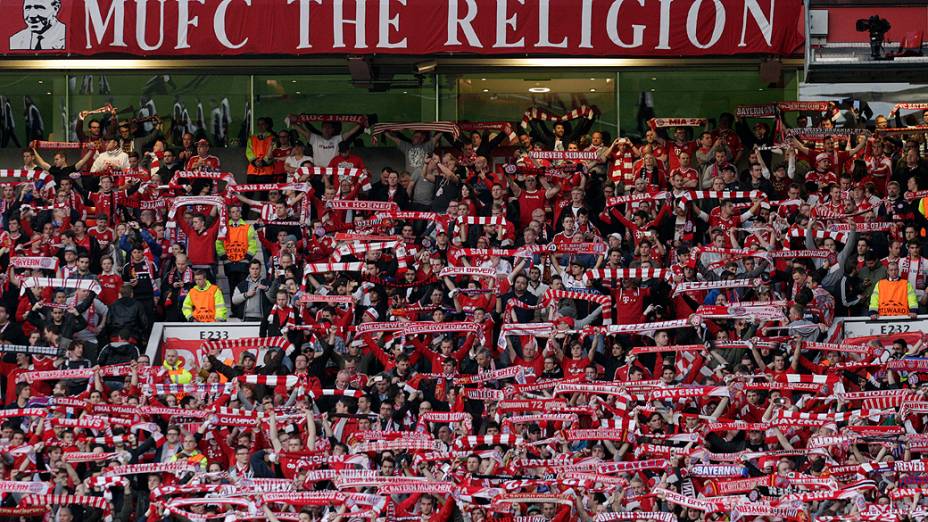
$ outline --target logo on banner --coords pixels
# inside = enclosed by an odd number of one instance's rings
[[[65,50],[66,25],[58,19],[58,15],[62,0],[23,0],[22,8],[23,16],[26,27],[10,37],[9,46],[10,50]]]

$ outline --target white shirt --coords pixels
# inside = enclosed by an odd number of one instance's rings
[[[315,134],[310,135],[309,143],[313,151],[313,165],[328,166],[330,162],[338,153],[338,146],[342,139],[341,135],[335,135],[328,139],[323,138],[321,135]]]
[[[301,167],[304,162],[313,160],[313,158],[308,156],[303,155],[299,157],[293,156],[288,156],[285,160],[285,170],[288,172],[292,172]]]
[[[129,169],[129,160],[128,155],[120,149],[112,151],[107,151],[99,154],[95,160],[91,168],[91,172],[99,172],[109,170],[125,170]]]

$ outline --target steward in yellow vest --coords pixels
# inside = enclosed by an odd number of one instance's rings
[[[211,284],[207,279],[206,272],[202,270],[196,270],[194,277],[195,285],[188,293],[184,301],[182,309],[183,314],[188,321],[205,322],[225,321],[229,317],[222,293],[218,286]]]
[[[189,384],[192,380],[192,374],[185,367],[185,360],[178,356],[177,350],[169,349],[165,353],[163,367],[166,370],[171,383],[176,384]]]
[[[875,286],[869,304],[870,318],[885,317],[895,317],[910,316],[914,317],[917,313],[918,303],[914,289],[907,279],[900,279],[898,263],[892,262],[887,267],[887,278],[880,280]]]

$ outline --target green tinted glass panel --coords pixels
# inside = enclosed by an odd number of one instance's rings
[[[593,73],[580,71],[553,71],[533,69],[525,69],[506,73],[451,75],[443,76],[440,83],[446,90],[452,90],[457,93],[457,98],[442,96],[442,118],[472,121],[504,121],[519,122],[528,108],[537,107],[559,116],[581,105],[596,106],[601,114],[593,128],[615,133],[617,120],[615,73],[600,70]]]
[[[795,72],[784,71],[784,87],[773,88],[760,80],[757,68],[748,70],[710,70],[697,69],[641,71],[620,71],[620,108],[622,133],[626,135],[639,135],[645,129],[645,122],[650,113],[649,108],[659,117],[707,117],[717,119],[722,112],[732,112],[738,104],[755,104],[796,99],[797,89]]]
[[[17,147],[26,146],[30,140],[66,140],[65,132],[67,117],[66,77],[62,74],[29,72],[25,74],[21,73],[0,74],[0,147]]]
[[[435,120],[435,89],[432,75],[419,78],[410,75],[398,75],[393,78],[393,83],[387,91],[372,90],[366,86],[353,84],[350,75],[282,75],[278,76],[254,76],[256,116],[272,117],[276,128],[284,127],[284,118],[292,113],[333,114],[369,114],[376,113],[380,122],[415,122]]]
[[[84,74],[69,76],[71,121],[75,120],[81,110],[91,110],[109,103],[118,109],[120,119],[130,119],[156,114],[162,118],[161,130],[175,146],[179,143],[184,132],[191,132],[196,139],[207,138],[213,146],[239,146],[249,129],[250,111],[250,76],[244,75],[134,74]],[[151,129],[151,124],[143,124],[146,131]]]

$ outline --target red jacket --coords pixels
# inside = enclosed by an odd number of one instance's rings
[[[178,225],[187,236],[187,254],[190,265],[211,265],[217,262],[215,250],[215,244],[217,239],[220,224],[219,219],[215,219],[211,225],[206,228],[202,233],[197,233],[186,221],[183,215],[180,215],[177,220]]]

